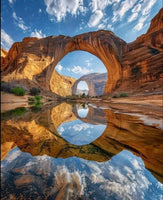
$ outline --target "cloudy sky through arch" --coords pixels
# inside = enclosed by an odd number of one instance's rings
[[[147,31],[151,20],[158,12],[162,6],[162,1],[158,0],[89,0],[37,0],[39,1],[31,0],[1,0],[1,46],[8,51],[13,43],[21,41],[25,37],[36,37],[40,38],[52,35],[67,35],[72,36],[91,31],[96,31],[101,29],[110,30],[127,42],[130,42],[134,40],[139,36]],[[80,66],[83,72],[87,72],[88,67],[85,69],[81,60],[81,63],[72,63],[72,66],[75,66],[74,72],[81,72]],[[58,69],[61,70],[61,63]],[[88,60],[89,56],[85,59]],[[69,72],[67,75],[71,75]]]

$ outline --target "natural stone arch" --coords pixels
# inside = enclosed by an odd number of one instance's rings
[[[92,32],[79,35],[73,37],[59,36],[57,37],[53,36],[46,38],[44,38],[44,43],[49,44],[45,46],[44,47],[44,51],[47,52],[47,56],[49,57],[51,61],[50,63],[39,75],[35,76],[35,80],[37,80],[41,86],[47,88],[45,89],[49,89],[52,74],[55,67],[60,60],[66,55],[70,52],[78,50],[81,50],[86,51],[98,57],[104,64],[107,70],[108,74],[107,80],[104,93],[109,93],[115,88],[117,83],[121,78],[121,66],[119,61],[120,61],[124,48],[126,44],[123,40],[114,35],[112,32],[108,31],[98,31],[96,32]]]
[[[122,79],[122,71],[120,63],[123,55],[126,44],[123,40],[116,36],[110,31],[102,31],[91,32],[71,37],[61,35],[59,36],[51,36],[44,38],[40,39],[36,38],[24,38],[22,42],[14,43],[7,56],[5,60],[5,69],[3,73],[3,80],[6,81],[14,79],[15,80],[27,79],[33,81],[41,87],[45,89],[51,90],[51,79],[54,69],[57,64],[64,56],[70,52],[78,50],[82,50],[90,53],[98,57],[102,61],[106,68],[108,73],[107,82],[105,88],[105,93],[111,93],[116,86],[118,81]],[[5,75],[9,75],[6,78]]]
[[[106,116],[105,111],[104,109],[100,109],[89,106],[88,107],[88,112],[86,116],[84,117],[80,117],[78,114],[77,108],[75,105],[72,110],[73,114],[75,115],[77,119],[79,119],[84,122],[86,123],[93,124],[101,124],[105,125],[107,124],[107,120]]]
[[[107,80],[107,73],[101,73],[103,74],[95,73],[90,73],[92,74],[85,75],[81,77],[76,81],[72,87],[72,94],[76,94],[78,84],[82,81],[85,81],[87,83],[89,91],[88,90],[88,95],[91,96],[98,96],[103,94],[104,92],[105,87]]]

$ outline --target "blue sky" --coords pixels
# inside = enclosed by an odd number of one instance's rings
[[[36,37],[40,38],[52,35],[67,35],[72,36],[91,31],[96,31],[100,29],[110,30],[127,42],[134,41],[139,36],[147,31],[151,20],[158,12],[162,6],[162,0],[36,0],[1,0],[1,45],[4,49],[8,50],[14,42],[22,41],[23,37]],[[59,73],[78,78],[86,73],[98,72],[100,68],[101,73],[106,71],[102,63],[94,56],[85,52],[73,52],[66,57],[64,62],[61,60],[56,69]],[[92,61],[92,65],[88,64]],[[80,63],[79,60],[79,55],[80,57]]]

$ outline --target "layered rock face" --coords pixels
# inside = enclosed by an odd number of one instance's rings
[[[2,80],[7,81],[25,79],[29,79],[40,85],[41,87],[46,89],[51,90],[51,78],[55,67],[58,62],[68,53],[76,50],[80,50],[87,51],[97,56],[103,62],[107,69],[108,73],[108,80],[105,87],[105,93],[111,92],[115,87],[117,82],[121,76],[121,67],[119,62],[122,56],[122,53],[126,44],[123,40],[119,38],[109,31],[99,31],[87,33],[73,37],[62,36],[52,36],[45,38],[40,39],[34,38],[25,38],[22,42],[13,44],[13,45],[5,59],[4,67],[5,69],[2,74]]]
[[[149,90],[150,91],[160,91],[163,77],[162,72],[163,53],[162,49],[163,45],[163,19],[163,7],[153,19],[147,33],[137,38],[134,42],[127,44],[113,33],[109,31],[100,31],[87,33],[71,37],[61,35],[59,36],[52,36],[40,39],[36,38],[24,38],[22,42],[14,43],[2,63],[2,80],[5,81],[28,79],[43,88],[52,91],[54,90],[54,84],[53,77],[54,69],[58,62],[68,53],[77,50],[82,50],[91,53],[99,58],[104,64],[107,70],[107,81],[105,87],[104,93],[107,94],[113,91],[128,91],[128,92]]]
[[[162,70],[163,62],[163,7],[158,14],[152,19],[151,24],[146,34],[144,34],[136,39],[134,42],[128,44],[122,58],[121,63],[123,69],[122,70],[122,76],[121,85],[119,89],[118,88],[119,91],[124,90],[131,92],[135,90],[144,91],[161,91],[162,85],[163,74]]]
[[[7,55],[7,51],[5,51],[1,46],[1,55],[0,53],[1,57],[1,71],[5,70],[4,69],[4,65],[5,67],[4,62],[5,58]]]
[[[81,81],[85,81],[87,83],[89,91],[88,90],[88,95],[91,96],[96,96],[103,95],[105,88],[105,87],[107,80],[107,73],[103,73],[101,74],[97,73],[93,73],[91,74],[85,75],[80,78],[76,81],[72,87],[72,94],[76,94],[78,83]]]
[[[52,74],[52,76],[50,82],[51,91],[61,96],[65,96],[72,95],[72,91],[71,88],[74,83],[76,80],[76,79],[71,77],[65,76],[63,76],[58,73],[56,73],[58,72],[54,70]]]

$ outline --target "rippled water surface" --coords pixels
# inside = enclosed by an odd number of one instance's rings
[[[163,191],[162,178],[163,172],[162,153],[162,130],[154,126],[145,124],[138,116],[129,115],[117,113],[109,109],[96,108],[95,106],[83,105],[72,105],[65,103],[52,105],[44,106],[40,108],[32,108],[26,109],[22,108],[2,114],[1,129],[1,199],[47,199],[72,200],[70,199],[99,200],[108,200],[112,199],[119,200],[125,200],[129,199],[136,200],[161,200]]]

